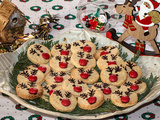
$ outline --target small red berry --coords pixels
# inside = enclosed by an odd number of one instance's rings
[[[82,90],[83,89],[79,86],[74,86],[74,91],[77,92],[81,92]]]
[[[68,64],[65,62],[60,62],[59,65],[60,68],[67,68]]]
[[[65,50],[62,50],[60,54],[63,55],[69,55],[69,51]]]
[[[131,99],[127,96],[123,96],[122,95],[121,100],[123,103],[128,103],[130,100]]]
[[[131,84],[130,88],[135,91],[139,89],[139,86],[136,84],[132,85]]]
[[[69,99],[62,99],[61,104],[64,106],[69,106],[71,103]]]
[[[84,46],[83,49],[84,52],[90,52],[91,51],[91,47],[89,46]]]
[[[95,96],[92,96],[88,98],[88,102],[91,104],[95,103],[97,99]]]
[[[38,90],[37,88],[30,88],[29,91],[30,94],[37,94]]]
[[[80,74],[81,78],[86,79],[90,76],[89,75],[87,72],[83,72]]]
[[[43,72],[44,74],[46,72],[47,68],[44,66],[39,66],[38,69],[39,70]]]
[[[81,66],[86,66],[87,64],[87,60],[85,59],[81,59],[80,58],[79,63]]]
[[[107,95],[110,94],[111,94],[111,89],[109,88],[104,88],[103,91],[103,93]]]
[[[42,56],[44,59],[49,59],[50,57],[51,56],[47,53],[43,53]]]
[[[109,76],[109,80],[112,82],[116,82],[118,79],[117,75],[112,74],[112,75]]]
[[[57,76],[53,79],[55,79],[55,81],[59,83],[63,81],[63,77],[59,76]]]
[[[33,82],[37,81],[37,76],[33,75],[31,75],[28,77],[29,81]]]
[[[100,56],[102,56],[108,54],[108,52],[106,51],[102,51],[100,54]]]
[[[117,65],[117,63],[115,61],[111,61],[107,64],[110,65]]]
[[[132,78],[136,78],[138,75],[139,74],[135,71],[133,70],[129,72],[129,76]]]

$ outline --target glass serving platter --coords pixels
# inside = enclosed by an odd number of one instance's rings
[[[37,43],[41,43],[46,41],[34,39],[30,39],[15,51],[10,53],[6,53],[0,54],[0,92],[1,92],[8,95],[22,105],[30,109],[43,113],[54,116],[60,116],[73,119],[100,119],[112,116],[131,112],[142,105],[151,101],[158,97],[160,94],[160,73],[157,71],[160,71],[160,57],[150,56],[139,56],[138,60],[136,61],[141,68],[142,68],[143,74],[146,78],[149,78],[151,74],[154,76],[159,77],[157,81],[153,86],[148,94],[134,106],[116,111],[98,113],[81,115],[72,114],[59,112],[58,111],[54,111],[41,107],[31,104],[20,98],[16,95],[15,91],[11,88],[10,83],[11,81],[12,83],[12,78],[9,78],[9,73],[11,73],[14,67],[15,63],[17,63],[19,58],[18,59],[19,54],[26,50],[26,46],[33,42]],[[109,46],[118,46],[119,44],[118,42],[110,40],[104,36],[100,35],[99,33],[95,33],[90,31],[82,30],[70,30],[66,32],[57,37],[56,37],[49,41],[57,42],[55,41],[57,41],[65,43],[71,43],[77,40],[87,40],[91,41],[91,38],[96,38],[95,42],[98,46],[96,47]],[[127,52],[128,55],[126,59],[129,60],[134,57],[134,53],[132,52],[128,49],[122,46],[122,52]]]

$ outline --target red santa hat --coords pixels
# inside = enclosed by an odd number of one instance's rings
[[[159,5],[160,0],[155,0],[157,1],[153,0],[146,0],[144,1],[148,2],[151,7],[152,10],[156,9]]]

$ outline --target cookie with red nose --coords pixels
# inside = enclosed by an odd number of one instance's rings
[[[102,70],[104,68],[114,66],[119,65],[124,62],[122,58],[120,56],[113,54],[108,54],[101,56],[97,61],[97,65],[100,70]]]
[[[80,52],[79,50],[79,52],[72,54],[71,59],[71,61],[74,66],[78,68],[89,68],[87,67],[92,68],[96,66],[96,61],[93,55],[85,52]]]
[[[78,52],[79,51],[88,53],[94,55],[96,52],[96,47],[91,41],[83,40],[79,40],[74,42],[73,42],[71,46],[71,50],[73,54]]]
[[[74,96],[78,97],[80,94],[88,89],[89,89],[89,88],[86,83],[85,83],[82,81],[78,79],[75,79],[71,77],[69,79],[64,81],[62,85],[62,87],[63,89],[68,91],[72,93]]]
[[[117,66],[107,67],[103,69],[102,70],[100,74],[100,75],[102,82],[117,86],[119,86],[123,84],[127,79],[127,72],[123,69],[125,68],[119,67],[121,66],[115,65]]]
[[[146,83],[140,80],[128,80],[123,84],[122,84],[120,88],[123,89],[130,89],[139,94],[140,94],[144,93],[147,88],[147,87]]]
[[[96,51],[95,57],[97,61],[101,56],[109,54],[119,55],[119,51],[117,47],[113,46],[104,46],[100,48]]]
[[[100,82],[93,84],[91,88],[92,89],[99,90],[103,93],[105,101],[106,100],[111,99],[111,94],[118,88],[116,86],[105,83],[101,82]]]
[[[51,68],[48,64],[34,64],[29,66],[26,68],[31,68],[40,70],[44,75],[46,75],[50,72]]]
[[[111,100],[113,104],[119,107],[127,107],[135,105],[138,101],[138,97],[137,93],[131,90],[132,89],[126,89],[128,90],[124,89],[117,89],[119,90],[115,90],[111,95]]]
[[[28,48],[27,52],[27,56],[30,61],[35,64],[44,64],[48,63],[51,58],[51,54],[49,49],[46,47],[40,44],[33,44]]]
[[[127,71],[128,75],[127,80],[136,80],[140,79],[143,73],[142,74],[142,70],[140,66],[133,62],[129,61],[125,62],[119,65],[121,66]]]
[[[24,70],[18,74],[17,79],[18,83],[33,83],[42,84],[44,81],[45,74],[41,71],[36,68],[29,66],[31,67],[28,67]]]
[[[44,77],[46,83],[49,84],[53,84],[54,83],[58,85],[62,85],[64,81],[70,78],[70,74],[69,76],[66,72],[60,71],[52,71],[46,75],[45,78]]]
[[[70,72],[74,67],[74,66],[71,62],[71,56],[57,55],[55,56],[51,59],[49,63],[51,67],[51,68],[53,71],[57,71]]]
[[[88,110],[93,110],[101,106],[104,102],[104,97],[102,92],[98,90],[93,89],[89,89],[85,91],[86,92],[81,93],[79,97],[78,98],[78,105],[81,109]]]
[[[77,104],[77,100],[75,96],[71,94],[71,92],[61,89],[59,90],[55,90],[55,91],[51,93],[50,98],[49,100],[51,104],[57,111],[66,112],[70,112],[74,110]]]
[[[57,43],[59,44],[55,44],[51,49],[51,55],[53,56],[58,55],[62,55],[66,56],[71,55],[71,45],[67,43]]]
[[[43,92],[43,87],[41,85],[34,83],[21,83],[16,86],[16,90],[17,96],[22,97],[20,98],[32,100],[38,98],[40,98],[42,96]]]
[[[92,84],[98,81],[99,77],[99,73],[93,68],[76,68],[78,69],[73,69],[71,73],[71,77],[75,78],[76,79],[82,80],[83,82],[88,84]]]

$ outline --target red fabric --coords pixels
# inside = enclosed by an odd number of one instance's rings
[[[140,23],[144,25],[145,27],[145,25],[149,25],[153,22],[151,21],[152,17],[150,16],[148,16],[143,19],[141,19],[141,21],[139,16],[137,16],[136,20]]]
[[[132,22],[134,19],[135,18],[131,15],[125,15],[125,20],[123,24],[123,25],[126,29],[130,28],[131,31],[135,31],[136,29],[133,24]]]

